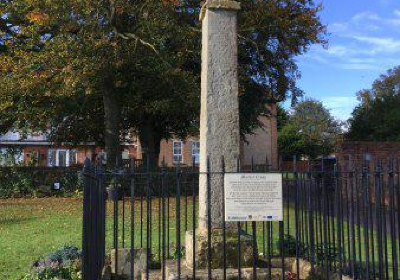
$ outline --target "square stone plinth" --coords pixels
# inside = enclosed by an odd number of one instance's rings
[[[240,254],[238,250],[238,230],[230,229],[226,231],[225,247],[226,263],[226,268],[237,268],[238,264],[239,254],[240,258],[241,267],[252,267],[253,263],[253,240],[252,236],[243,231],[240,232]],[[193,254],[195,254],[195,267],[199,269],[207,268],[208,264],[208,250],[209,250],[207,233],[200,233],[193,237],[193,231],[186,231],[186,264],[188,268],[193,268]],[[223,232],[222,230],[213,230],[211,236],[211,267],[215,269],[224,267]],[[195,238],[195,250],[193,246],[193,238]],[[257,257],[257,248],[255,248],[256,252],[255,251]]]
[[[141,278],[142,273],[146,270],[147,250],[145,249],[138,249],[122,248],[118,250],[118,265],[115,264],[115,258],[116,250],[112,249],[110,258],[111,264],[111,273],[115,275],[116,273],[120,277],[124,279],[132,279],[132,273],[131,268],[132,260],[134,264],[134,274],[133,279],[137,280]],[[133,253],[134,260],[131,259]]]
[[[177,262],[169,261],[166,264],[166,280],[172,280],[193,279],[193,269],[186,266],[187,265],[182,264],[181,270],[181,274],[178,275],[176,263]],[[253,270],[250,266],[245,268],[241,268],[241,275],[240,279],[245,280],[253,280]],[[232,268],[226,268],[226,280],[239,280],[238,269]],[[195,273],[195,280],[210,280],[208,276],[208,269],[197,269]],[[224,269],[212,269],[211,274],[211,280],[224,280]],[[263,268],[257,268],[256,271],[257,275],[257,279],[269,279],[269,269]],[[281,275],[282,270],[279,268],[271,268],[271,276],[270,280],[278,280],[282,279]],[[153,279],[156,280],[162,280],[160,279]]]

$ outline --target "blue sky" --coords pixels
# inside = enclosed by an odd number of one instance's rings
[[[320,0],[324,7],[321,16],[322,22],[328,26],[328,48],[324,49],[320,46],[313,47],[306,55],[298,58],[298,62],[302,77],[298,85],[306,92],[306,96],[322,101],[326,107],[330,108],[333,115],[342,120],[347,120],[353,109],[358,103],[356,96],[357,91],[366,88],[370,88],[374,80],[387,70],[400,64],[400,0]]]

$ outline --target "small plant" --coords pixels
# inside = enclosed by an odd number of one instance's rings
[[[357,279],[374,280],[379,278],[379,268],[376,264],[374,269],[372,262],[371,262],[368,271],[369,279],[367,279],[366,273],[367,271],[367,266],[365,262],[359,263],[361,262],[347,262],[343,265],[342,270],[342,274],[352,276],[353,274],[353,269],[354,271],[355,279]]]
[[[323,273],[311,272],[307,278],[307,280],[325,280],[324,274]]]
[[[299,252],[297,253],[302,254],[304,251],[305,246],[304,245],[300,240],[297,244],[296,239],[296,238],[291,235],[286,235],[288,234],[284,235],[283,246],[283,251],[282,253],[282,248],[281,239],[278,239],[277,244],[276,244],[279,249],[281,254],[283,253],[284,256],[289,257],[296,256],[296,247],[298,244]]]
[[[171,256],[173,260],[177,260],[179,255],[181,259],[182,259],[185,254],[185,247],[181,247],[179,251],[181,252],[178,252],[178,250],[176,246],[171,247],[173,248],[172,250],[172,254]]]
[[[330,244],[325,245],[321,243],[318,243],[316,247],[316,252],[317,262],[320,262],[326,260],[333,262],[334,261],[339,260],[340,252],[337,248]]]
[[[290,271],[286,271],[285,274],[285,279],[288,280],[292,280],[296,279],[296,274]]]
[[[81,271],[81,252],[75,247],[70,246],[66,246],[61,248],[55,252],[45,257],[40,258],[34,262],[30,273],[26,274],[21,280],[79,280],[82,278]]]
[[[48,267],[32,269],[32,272],[24,276],[21,280],[81,280],[82,276],[80,271],[81,270],[76,267],[72,266],[65,267],[61,266],[57,266],[55,263],[53,267]]]
[[[83,198],[83,191],[78,189],[74,191],[74,193],[77,198]]]

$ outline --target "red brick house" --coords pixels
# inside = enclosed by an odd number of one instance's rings
[[[39,133],[27,135],[23,140],[18,132],[10,132],[0,137],[0,152],[4,153],[10,148],[21,151],[16,161],[23,163],[34,163],[39,166],[64,166],[83,165],[86,156],[94,160],[98,154],[103,152],[103,148],[96,146],[93,142],[75,146],[55,144],[48,141],[45,135]],[[271,170],[277,170],[278,164],[277,132],[276,105],[270,105],[271,116],[260,116],[260,120],[264,127],[256,129],[253,134],[247,135],[246,140],[241,142],[241,166],[250,166],[253,158],[255,164],[265,164],[267,157]],[[168,166],[172,166],[176,164],[188,165],[192,165],[193,161],[197,164],[199,163],[200,145],[198,136],[193,136],[186,139],[173,139],[161,142],[159,162],[165,161]],[[122,144],[123,156],[124,159],[134,158],[141,159],[142,154],[139,141],[134,139],[129,143]]]
[[[347,168],[351,164],[356,167],[360,167],[364,161],[369,162],[371,168],[376,160],[381,160],[383,167],[387,167],[388,163],[388,159],[392,158],[397,160],[400,159],[400,142],[394,141],[341,141],[336,144],[336,149],[335,154],[339,165],[343,168]]]
[[[278,155],[277,132],[276,105],[270,105],[271,115],[269,116],[260,116],[260,121],[262,122],[264,127],[256,129],[252,134],[246,136],[246,141],[241,141],[241,166],[251,166],[252,157],[255,164],[265,164],[267,157],[271,170],[278,170]],[[161,164],[163,159],[168,166],[172,166],[178,164],[191,166],[194,161],[197,165],[199,162],[200,147],[199,136],[192,136],[185,139],[171,139],[168,141],[164,140],[161,142],[159,162]],[[141,150],[140,143],[138,143],[137,156],[141,159]]]
[[[0,136],[0,153],[5,154],[11,149],[16,152],[14,161],[20,163],[51,167],[55,166],[60,167],[65,167],[77,165],[83,165],[85,159],[90,158],[94,160],[98,154],[103,152],[103,149],[93,143],[88,143],[74,146],[66,144],[65,145],[52,143],[47,140],[45,135],[37,133],[28,135],[22,139],[18,132],[8,132],[7,134]],[[137,144],[133,143],[123,145],[123,158],[136,157]]]

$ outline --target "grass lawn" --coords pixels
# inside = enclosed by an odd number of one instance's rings
[[[54,251],[60,247],[69,244],[81,246],[82,210],[82,199],[60,198],[47,198],[45,199],[14,199],[0,200],[0,279],[5,280],[16,280],[27,272],[33,261],[40,256]]]
[[[48,254],[65,245],[73,245],[81,248],[82,218],[82,199],[74,198],[44,198],[40,199],[14,199],[0,200],[0,280],[15,280],[24,275],[28,270],[34,260],[41,256]],[[160,230],[159,225],[159,199],[153,199],[151,207],[152,215],[152,222],[151,233],[153,252],[158,259],[158,244]],[[144,247],[146,244],[146,202],[143,203],[143,230],[141,236],[140,227],[140,201],[136,201],[135,214],[135,247],[140,247],[141,237]],[[181,201],[181,234],[182,244],[184,244],[186,219],[185,212],[187,206],[187,229],[192,229],[192,205],[190,197],[186,205],[184,197]],[[168,226],[169,232],[169,244],[175,243],[176,237],[176,230],[175,199],[170,198],[169,222]],[[108,203],[107,208],[107,237],[106,244],[108,253],[113,243],[113,203]],[[130,204],[126,201],[126,218],[125,245],[130,248],[130,225],[129,218]],[[263,232],[262,223],[257,223],[257,237],[259,252],[263,252]],[[289,211],[290,235],[295,235],[294,211],[291,205]],[[122,204],[120,200],[119,205],[119,247],[122,243]],[[273,222],[273,242],[275,254],[277,254],[278,224]],[[391,266],[391,241],[388,237],[388,261]],[[365,260],[364,240],[362,238],[361,251],[363,260]],[[343,225],[346,233],[348,226],[345,221]],[[251,232],[251,224],[248,222],[248,231]],[[347,258],[349,254],[346,246],[345,254]],[[347,233],[344,237],[346,243],[348,242]],[[172,255],[174,250],[171,245],[170,250]],[[361,236],[363,236],[363,228],[361,228]],[[288,228],[285,224],[285,234]],[[392,274],[391,268],[388,274]],[[285,219],[287,213],[285,208]]]
[[[74,198],[42,198],[38,199],[0,199],[0,280],[16,280],[22,276],[28,271],[34,260],[41,256],[48,254],[65,245],[72,245],[81,248],[82,224],[82,199]],[[152,206],[152,242],[155,254],[157,255],[159,230],[158,224],[159,202],[153,199]],[[106,244],[108,252],[113,243],[113,203],[107,203],[107,220],[106,224],[107,236]],[[175,200],[171,197],[170,202],[169,221],[170,243],[174,243],[176,239],[176,229]],[[141,241],[140,226],[140,202],[137,200],[135,210],[136,219],[135,236],[135,246],[140,246]],[[126,244],[130,244],[129,202],[126,202]],[[146,202],[143,202],[143,223],[142,242],[145,247],[146,241]],[[184,239],[185,229],[185,202],[182,198],[181,238]],[[122,245],[122,222],[119,218],[119,241]],[[191,204],[188,203],[188,222],[191,222]],[[119,201],[119,217],[122,217],[122,203]]]

